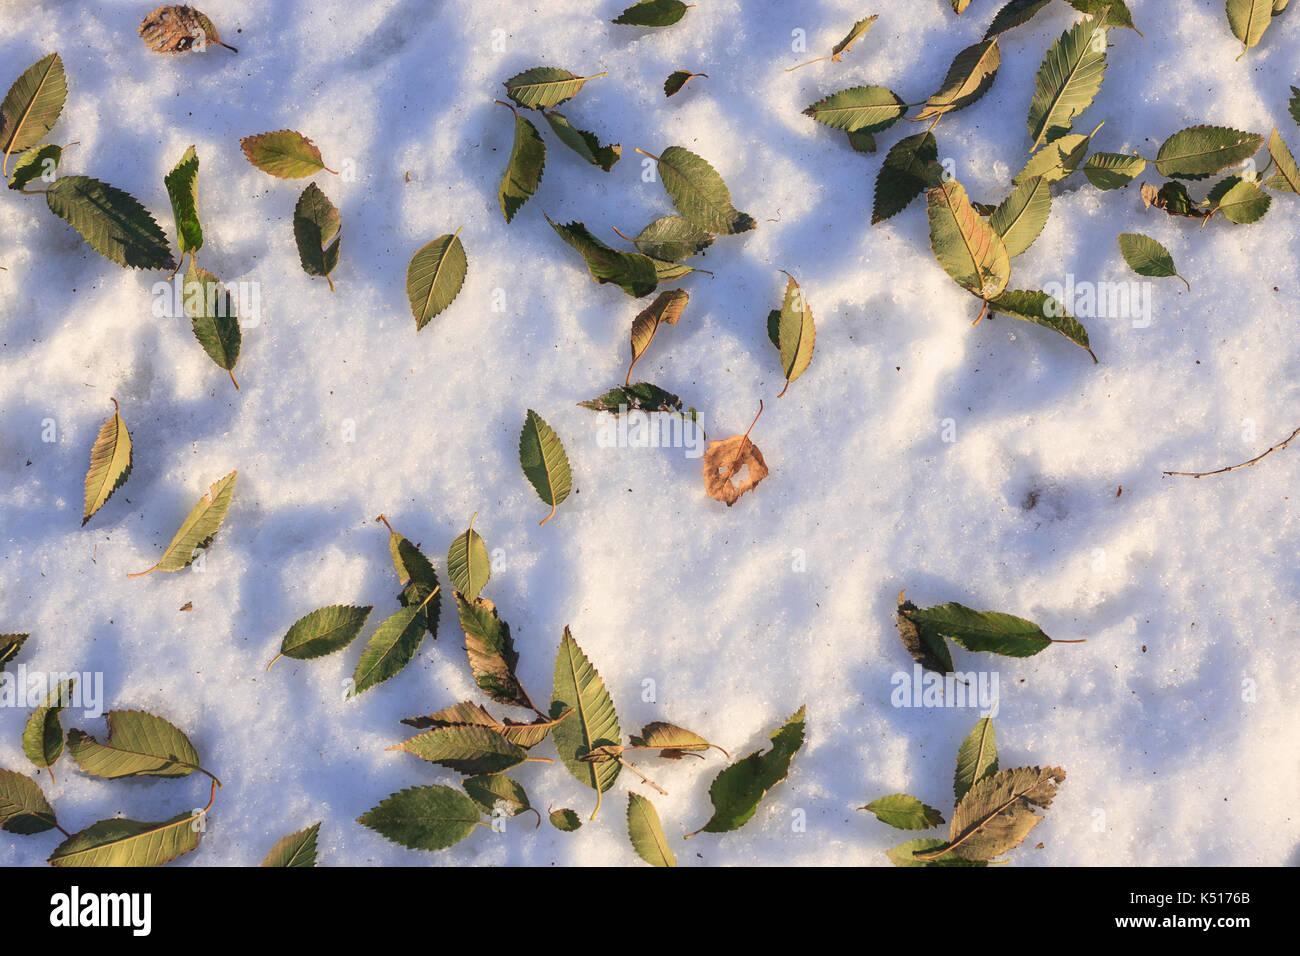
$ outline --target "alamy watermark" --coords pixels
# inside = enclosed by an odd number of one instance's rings
[[[925,670],[919,663],[914,665],[912,672],[898,671],[891,676],[890,682],[893,687],[890,698],[891,705],[896,708],[927,707],[979,708],[983,716],[992,716],[999,696],[999,673],[995,671],[937,673]]]
[[[618,405],[618,415],[602,414],[598,425],[597,442],[599,448],[685,448],[685,458],[698,459],[703,455],[706,443],[705,434],[697,422],[687,420],[676,414],[658,413],[651,414],[638,409],[629,410],[627,405]]]
[[[58,704],[68,710],[81,710],[85,718],[95,718],[103,715],[103,672],[52,673],[27,669],[26,664],[19,664],[15,669],[0,671],[0,707],[14,707],[30,710],[44,705],[52,692],[58,690]]]

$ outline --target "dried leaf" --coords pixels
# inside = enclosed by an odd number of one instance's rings
[[[634,318],[631,328],[631,359],[625,383],[630,384],[631,374],[636,363],[649,347],[661,323],[675,325],[689,301],[689,295],[683,290],[676,289],[661,292],[649,306]]]
[[[459,293],[466,277],[468,266],[466,254],[457,230],[455,234],[442,236],[427,244],[416,252],[409,263],[406,278],[406,288],[411,309],[419,331],[433,318],[446,309]]]
[[[848,34],[838,43],[834,46],[830,59],[835,62],[842,62],[842,55],[850,50],[857,41],[868,33],[874,22],[878,19],[878,15],[872,15],[856,22]]]
[[[714,747],[726,755],[726,751],[691,731],[663,721],[655,721],[645,725],[639,735],[630,736],[631,749],[651,749],[660,751],[659,756],[666,759],[679,759],[687,752],[698,752]]]
[[[133,577],[146,575],[156,570],[166,572],[177,571],[189,566],[195,559],[198,551],[206,549],[221,526],[232,500],[237,471],[233,471],[212,484],[190,512],[167,547],[161,560],[153,567],[146,571],[127,575]]]
[[[911,619],[910,612],[918,610],[917,606],[906,599],[905,591],[899,591],[896,615],[897,625],[903,644],[913,659],[925,669],[941,674],[951,673],[955,670],[949,649],[943,638],[932,628],[923,628]]]
[[[456,591],[456,599],[461,627],[464,633],[470,668],[478,687],[492,699],[498,702],[523,708],[536,709],[518,679],[516,672],[518,657],[508,623],[500,618],[493,603],[485,598],[478,598],[472,602]]]
[[[133,465],[133,450],[130,435],[120,415],[120,407],[115,399],[111,399],[115,408],[114,414],[101,426],[91,451],[89,467],[84,481],[85,489],[82,528],[89,520],[128,479]]]
[[[1000,65],[1000,49],[996,38],[982,41],[965,48],[955,57],[939,90],[931,95],[920,111],[913,119],[917,121],[933,120],[947,113],[965,108],[980,99],[992,85]]]
[[[722,440],[709,442],[705,452],[702,469],[707,493],[713,498],[725,502],[729,508],[740,496],[756,487],[769,473],[761,452],[749,439],[748,431],[743,435],[738,435]]]
[[[929,851],[935,856],[954,855],[966,860],[987,861],[1016,847],[1043,818],[1033,810],[1048,808],[1065,776],[1065,771],[1059,768],[1022,767],[998,772],[974,784],[958,803],[951,822],[948,847],[941,851]]]
[[[320,149],[307,137],[295,130],[283,129],[245,137],[241,142],[241,149],[250,163],[271,175],[281,178],[305,178],[322,171],[338,174],[324,165]]]
[[[697,417],[694,408],[684,413],[682,399],[652,384],[643,382],[616,387],[598,398],[578,403],[582,407],[598,412],[607,412],[616,416],[626,411],[661,412],[676,414],[688,421],[695,421]]]
[[[1171,215],[1200,219],[1208,218],[1210,212],[1192,199],[1184,185],[1176,181],[1168,181],[1158,190],[1154,186],[1143,183],[1140,190],[1145,208],[1154,207]]]
[[[139,34],[149,49],[157,53],[173,54],[195,50],[203,52],[208,44],[217,44],[237,53],[237,49],[221,41],[218,32],[210,19],[195,8],[185,5],[163,5],[156,9],[143,20],[138,29]]]
[[[499,721],[478,704],[466,701],[458,703],[432,714],[402,719],[402,723],[420,729],[448,726],[467,725],[487,727],[511,742],[527,750],[539,745],[554,728],[569,716],[570,712],[565,711],[553,719],[542,716],[529,723],[521,723],[509,720]]]

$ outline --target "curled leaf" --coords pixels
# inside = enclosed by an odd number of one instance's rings
[[[511,152],[498,192],[499,204],[507,224],[512,221],[517,212],[538,189],[543,175],[545,163],[545,144],[534,125],[507,104],[496,101],[511,109],[514,114],[514,135]]]
[[[115,491],[125,483],[130,474],[133,462],[133,450],[130,435],[120,415],[120,407],[115,399],[111,399],[115,409],[114,414],[101,426],[91,450],[89,467],[85,477],[85,489],[82,527],[105,504]]]
[[[631,328],[631,359],[625,384],[630,384],[631,374],[636,363],[649,347],[660,325],[664,323],[675,325],[689,302],[689,295],[684,290],[676,289],[660,293],[650,305],[634,318]]]
[[[219,45],[237,53],[237,49],[221,41],[217,30],[210,19],[198,10],[188,5],[163,5],[151,12],[138,27],[138,32],[148,48],[156,53],[173,54],[194,50],[203,52],[208,44]]]
[[[309,275],[326,277],[331,292],[335,290],[331,275],[339,260],[341,235],[341,219],[337,209],[315,183],[310,183],[302,193],[295,207],[293,222],[294,234],[303,270]]]
[[[156,570],[166,572],[178,571],[190,565],[195,559],[197,552],[208,547],[224,520],[232,499],[237,472],[233,471],[212,484],[190,512],[167,547],[161,560],[153,567],[145,571],[127,575],[133,577],[143,576]]]

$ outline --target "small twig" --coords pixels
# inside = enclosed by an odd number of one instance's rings
[[[1246,468],[1256,464],[1272,453],[1284,449],[1295,439],[1300,435],[1300,428],[1296,428],[1289,437],[1280,443],[1271,447],[1256,457],[1244,462],[1210,471],[1198,473],[1171,471],[1161,472],[1166,476],[1175,476],[1199,478],[1222,474]]]

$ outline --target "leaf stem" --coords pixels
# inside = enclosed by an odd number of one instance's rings
[[[233,374],[233,370],[227,369],[230,378],[233,384],[237,391],[241,391],[240,387]]]
[[[539,523],[539,527],[543,526],[555,515],[557,506],[553,501],[551,504],[551,512]],[[629,371],[629,379],[630,377],[630,369]]]
[[[126,578],[133,578],[145,576],[151,573],[157,569],[158,564],[143,572],[127,573]]]
[[[634,151],[641,154],[653,159],[657,162],[660,162],[660,157],[657,156],[639,148],[640,147],[634,147]]]
[[[785,72],[791,72],[811,64],[831,59],[830,55],[816,58],[786,69]]]
[[[265,670],[268,672],[273,664],[277,661],[283,657],[283,653],[275,655],[277,656],[267,665]]]

